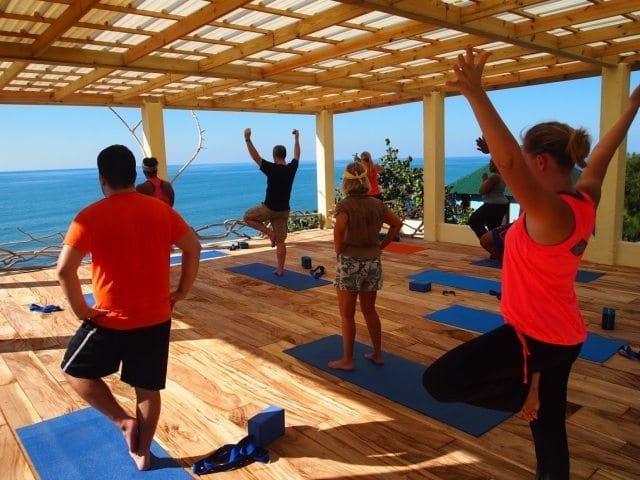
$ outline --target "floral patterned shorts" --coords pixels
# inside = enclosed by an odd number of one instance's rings
[[[372,259],[363,259],[351,257],[343,255],[339,255],[336,270],[336,275],[334,283],[336,288],[353,292],[364,291],[373,291],[380,290],[383,286],[381,260],[379,256]]]

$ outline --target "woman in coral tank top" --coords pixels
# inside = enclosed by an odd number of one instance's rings
[[[517,412],[531,425],[537,462],[536,480],[568,480],[570,476],[569,455],[565,421],[567,385],[572,366],[586,337],[586,328],[580,312],[574,286],[574,281],[581,258],[594,229],[596,208],[600,199],[602,183],[611,158],[625,136],[640,105],[640,86],[635,89],[623,114],[592,151],[588,161],[590,142],[587,132],[558,122],[548,122],[536,125],[525,133],[521,147],[505,125],[482,87],[481,77],[489,52],[474,53],[470,47],[454,68],[457,80],[449,83],[466,97],[478,121],[498,169],[524,211],[507,232],[503,266],[501,312],[505,320],[505,325],[461,345],[439,358],[424,374],[423,383],[431,395],[442,402],[459,401],[494,409]],[[575,186],[570,175],[576,163],[585,169]]]

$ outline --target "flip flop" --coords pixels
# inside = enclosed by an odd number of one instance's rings
[[[310,274],[313,278],[318,279],[323,275],[325,274],[325,267],[321,265],[318,265],[318,266],[310,270]]]
[[[441,293],[446,296],[447,296],[451,295],[456,296],[456,292],[452,290],[445,290]]]
[[[269,463],[269,451],[256,445],[254,437],[249,435],[236,444],[227,444],[219,448],[203,459],[196,462],[193,466],[193,472],[199,475],[227,471],[240,468],[256,461],[263,463]]]
[[[626,345],[619,348],[618,351],[619,354],[627,358],[634,360],[640,360],[640,351],[634,351],[631,347],[630,345]]]
[[[55,312],[62,311],[64,310],[60,307],[56,305],[47,305],[41,306],[37,304],[34,303],[29,306],[30,311],[34,311],[44,313],[50,313]]]

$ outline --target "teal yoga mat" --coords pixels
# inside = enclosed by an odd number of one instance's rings
[[[423,282],[430,282],[436,284],[484,293],[488,294],[492,291],[501,292],[501,282],[487,279],[448,272],[432,269],[420,273],[409,275],[411,279]]]
[[[303,274],[288,270],[285,270],[282,276],[273,275],[274,266],[258,263],[249,264],[231,267],[228,267],[227,270],[247,276],[295,291],[299,291],[315,287],[323,286],[332,283],[322,278],[316,279],[309,274]]]
[[[578,270],[576,276],[575,281],[581,283],[588,283],[599,278],[605,274],[602,272],[583,270]],[[500,269],[503,265],[499,262],[494,260],[486,259],[482,259],[471,262],[474,265],[487,267]]]
[[[458,305],[455,305],[424,315],[424,317],[434,321],[478,333],[485,333],[498,327],[504,323],[503,317],[498,314],[468,307]],[[585,341],[582,347],[579,357],[583,359],[595,362],[602,363],[608,360],[611,356],[615,354],[619,348],[627,344],[628,342],[591,333],[588,333]]]
[[[152,462],[151,469],[143,472],[138,471],[128,452],[123,436],[119,429],[103,415],[93,408],[86,408],[55,418],[17,429],[18,436],[38,475],[41,480],[102,480],[125,479],[162,480],[189,480],[193,477],[161,448],[155,441],[152,445]]]
[[[385,353],[385,366],[376,365],[364,358],[364,354],[371,351],[371,348],[356,341],[354,347],[355,370],[351,371],[336,370],[328,368],[327,363],[331,360],[338,358],[342,355],[342,338],[338,335],[333,335],[285,350],[284,352],[310,365],[367,390],[477,437],[493,428],[513,414],[474,406],[462,403],[443,403],[437,401],[427,393],[422,384],[422,376],[427,366],[406,359],[390,353]]]

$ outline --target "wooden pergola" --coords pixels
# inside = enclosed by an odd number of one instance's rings
[[[602,76],[601,129],[607,129],[619,114],[628,96],[630,71],[640,69],[640,6],[636,0],[460,0],[0,0],[0,104],[116,106],[141,108],[147,148],[164,163],[163,108],[314,114],[316,118],[316,157],[318,164],[318,207],[325,216],[333,204],[333,116],[340,113],[418,101],[424,104],[425,240],[476,243],[468,228],[444,224],[444,97],[454,94],[445,85],[458,54],[468,45],[493,52],[484,77],[489,90],[593,76]],[[586,255],[588,260],[607,264],[640,266],[640,247],[621,241],[626,148],[624,144],[614,160],[606,184],[595,236]]]

